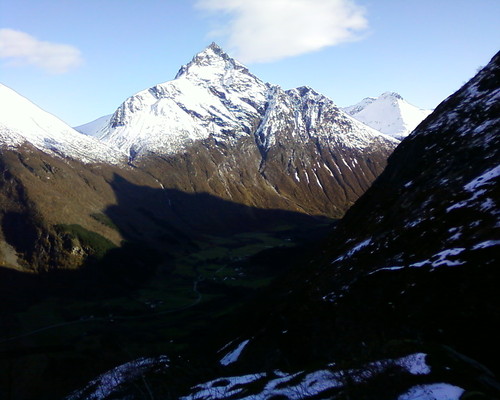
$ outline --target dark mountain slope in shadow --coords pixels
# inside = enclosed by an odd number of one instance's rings
[[[441,104],[393,153],[384,172],[339,223],[320,253],[307,264],[277,284],[258,303],[247,309],[229,323],[230,332],[218,342],[218,348],[231,341],[250,340],[235,363],[219,372],[219,376],[239,375],[281,368],[294,371],[332,363],[349,368],[373,361],[418,351],[425,352],[434,373],[419,382],[450,382],[467,390],[481,392],[486,400],[500,395],[498,377],[500,373],[497,354],[500,320],[500,306],[497,288],[500,281],[498,246],[500,242],[499,200],[500,136],[500,53],[475,78]],[[371,391],[372,399],[385,398],[379,392]]]

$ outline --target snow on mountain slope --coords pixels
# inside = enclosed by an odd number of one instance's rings
[[[377,98],[369,97],[364,99],[355,105],[343,108],[344,111],[363,123],[379,131],[399,139],[403,138],[413,131],[418,124],[430,114],[433,110],[424,110],[410,104],[403,99],[399,94],[391,92],[385,92]]]
[[[306,131],[309,137],[318,137],[323,138],[331,142],[336,142],[349,148],[362,150],[367,147],[372,146],[374,141],[380,140],[395,143],[394,139],[391,137],[371,128],[346,114],[336,107],[332,100],[308,87],[300,87],[286,92],[293,105],[292,108],[295,111],[299,132]]]
[[[83,134],[90,136],[99,137],[99,133],[109,122],[113,114],[109,114],[96,119],[96,120],[90,122],[73,128]]]
[[[107,145],[76,131],[54,116],[44,111],[30,101],[4,85],[0,84],[0,108],[2,112],[0,119],[0,145],[4,147],[17,148],[26,142],[47,153],[70,157],[87,163],[96,162],[118,163],[125,158],[123,154]]]
[[[280,114],[293,115],[293,130],[292,135],[299,137],[329,137],[336,133],[355,136],[354,141],[363,148],[372,144],[374,138],[382,138],[381,134],[364,126],[346,115],[328,99],[307,88],[284,91],[279,87],[265,83],[250,73],[247,68],[227,55],[217,44],[212,44],[194,57],[190,63],[182,67],[173,81],[166,82],[140,92],[127,99],[112,116],[108,124],[97,130],[82,128],[81,131],[96,136],[128,153],[133,158],[150,152],[167,154],[176,153],[195,141],[211,137],[224,142],[233,142],[241,137],[255,134],[257,143],[266,151],[276,143],[276,133],[292,122],[290,118],[285,121],[279,118]],[[317,128],[316,123],[322,112],[321,104],[326,104],[338,114],[329,124],[328,128]],[[392,143],[392,139],[384,136],[383,140]]]
[[[175,80],[160,84],[140,92],[129,98],[118,108],[107,125],[95,134],[105,141],[118,147],[132,156],[146,152],[174,153],[196,140],[205,139],[211,136],[218,138],[227,138],[230,132],[236,136],[248,134],[253,128],[254,120],[258,119],[265,105],[268,86],[250,73],[245,67],[229,57],[216,45],[213,44],[202,52],[195,56],[191,62],[180,69]]]

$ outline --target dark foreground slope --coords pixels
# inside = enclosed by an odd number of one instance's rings
[[[299,399],[303,398],[413,400],[495,399],[500,397],[498,349],[500,319],[499,282],[499,212],[500,139],[499,135],[500,57],[498,53],[481,72],[456,93],[443,102],[401,145],[390,158],[386,170],[339,224],[328,242],[315,255],[260,299],[233,318],[215,321],[200,333],[198,344],[193,343],[191,358],[153,358],[138,360],[114,369],[67,398],[170,398],[197,399]]]

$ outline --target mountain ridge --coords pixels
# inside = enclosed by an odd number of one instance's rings
[[[270,196],[276,199],[275,206],[316,215],[340,216],[383,168],[385,158],[397,144],[397,140],[373,130],[344,113],[328,98],[307,87],[302,87],[286,91],[277,86],[262,82],[245,67],[225,53],[219,46],[213,44],[194,56],[190,62],[181,67],[174,80],[159,84],[139,92],[125,100],[110,118],[108,123],[89,133],[129,154],[130,162],[152,173],[164,186],[190,191],[202,191],[257,207]],[[205,178],[202,182],[187,170],[192,169],[203,171]]]
[[[125,155],[118,150],[106,144],[78,132],[53,115],[44,111],[27,99],[5,85],[0,84],[0,103],[2,110],[2,115],[0,119],[0,145],[9,148],[15,148],[25,143],[29,143],[38,149],[60,157],[68,156],[89,163],[103,162],[113,164],[118,164],[124,161]]]
[[[76,129],[93,136],[96,136],[130,154],[132,158],[151,152],[170,154],[179,151],[194,141],[214,137],[221,141],[231,141],[239,137],[251,134],[266,116],[266,108],[279,102],[293,100],[285,98],[292,93],[301,93],[301,88],[284,91],[278,86],[265,83],[249,72],[247,68],[229,56],[217,45],[213,43],[192,58],[191,62],[181,67],[174,80],[162,83],[140,92],[130,97],[115,111],[108,124],[95,127],[87,131],[84,124]],[[339,115],[356,130],[362,133],[366,142],[365,146],[374,138],[381,137],[379,132],[371,129],[344,115],[338,110]],[[258,143],[271,143],[273,138],[259,138]],[[258,132],[266,137],[266,127],[261,127]],[[336,107],[332,101],[323,96],[330,103],[330,107]],[[193,97],[202,100],[193,102]],[[393,140],[384,135],[385,140]],[[176,115],[173,122],[171,115]]]

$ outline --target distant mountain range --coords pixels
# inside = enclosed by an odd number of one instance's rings
[[[401,140],[413,131],[422,120],[426,118],[432,111],[421,109],[408,103],[399,94],[392,92],[386,92],[376,98],[372,97],[368,97],[356,104],[342,109],[344,111],[361,122],[383,133]]]

